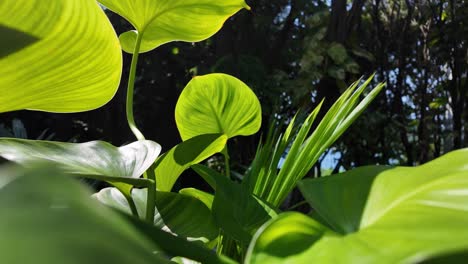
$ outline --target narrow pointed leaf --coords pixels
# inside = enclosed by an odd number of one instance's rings
[[[218,235],[218,231],[212,219],[210,210],[199,200],[187,195],[167,192],[160,192],[159,190],[156,194],[156,213],[154,217],[154,225],[165,231],[170,232],[178,236],[186,238],[190,240],[199,240],[204,242],[208,242],[213,239]],[[131,214],[130,208],[124,196],[115,188],[105,188],[93,196],[104,204],[115,208],[125,212]],[[132,197],[135,203],[139,215],[144,217],[146,214],[147,189],[132,189]]]
[[[140,52],[147,52],[163,44],[174,41],[197,42],[208,38],[217,32],[228,18],[243,8],[249,8],[247,4],[242,0],[226,0],[222,1],[212,0],[98,0],[104,5],[111,10],[120,15],[132,24],[138,33],[143,35]],[[124,51],[133,53],[137,34],[133,30],[122,34],[120,38]]]
[[[0,249],[2,257],[2,263],[72,264],[91,263],[138,263],[145,264],[166,262],[152,253],[159,248],[119,215],[91,199],[89,191],[74,180],[64,175],[48,165],[28,169],[18,168],[0,168],[0,178],[14,178],[8,183],[0,187],[0,207],[2,217],[0,217]]]
[[[161,191],[171,191],[174,184],[183,171],[184,171],[192,165],[200,162],[217,153],[222,151],[226,144],[227,138],[224,134],[207,134],[205,135],[201,135],[190,139],[179,144],[157,159],[155,166],[155,170],[157,189]]]
[[[97,108],[108,102],[115,94],[119,85],[122,68],[122,57],[119,41],[111,24],[99,5],[95,1],[87,0],[61,0],[49,1],[45,5],[42,0],[1,0],[0,5],[0,33],[2,52],[0,59],[0,85],[1,89],[0,104],[0,112],[27,109],[55,112],[76,112],[89,110]]]
[[[207,75],[194,77],[188,84],[181,94],[177,103],[175,116],[178,129],[183,141],[198,135],[213,133],[220,133],[224,134],[230,138],[241,135],[245,136],[254,134],[258,131],[261,125],[261,106],[256,96],[250,88],[237,78],[224,74],[209,74]]]

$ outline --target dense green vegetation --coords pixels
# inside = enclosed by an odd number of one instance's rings
[[[22,117],[26,110],[58,113],[45,115],[50,119],[62,113],[76,113],[99,108],[115,98],[113,104],[89,115],[109,115],[121,111],[120,118],[109,120],[112,125],[93,125],[77,114],[69,117],[84,129],[74,141],[92,137],[92,141],[82,143],[51,141],[66,136],[43,130],[33,140],[27,139],[27,130],[19,118],[1,127],[0,156],[9,161],[0,167],[0,247],[5,263],[185,263],[191,260],[203,263],[457,263],[468,257],[468,149],[458,149],[466,145],[467,87],[466,40],[459,36],[465,32],[467,4],[455,2],[419,3],[393,1],[375,2],[334,0],[329,2],[289,1],[246,3],[242,0],[193,0],[179,1],[151,0],[52,0],[46,5],[40,0],[5,0],[0,3],[0,111],[5,118]],[[324,160],[332,154],[340,156],[338,162],[327,164],[335,175],[320,177]],[[107,184],[95,193],[78,178]],[[105,134],[126,124],[136,142],[126,133]],[[181,184],[179,177],[188,170],[194,186]],[[158,87],[162,79],[172,84],[170,88]],[[169,121],[149,123],[147,117]],[[174,133],[182,140],[174,144]],[[168,98],[160,97],[171,88]],[[365,79],[357,77],[363,74],[371,75]]]

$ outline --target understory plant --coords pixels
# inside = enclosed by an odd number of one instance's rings
[[[133,96],[139,56],[171,41],[195,42],[209,38],[221,28],[225,20],[242,9],[251,9],[243,0],[102,0],[98,2],[91,0],[2,0],[0,4],[0,112],[24,109],[63,113],[86,111],[102,106],[112,98],[119,85],[122,72],[122,50],[132,54],[127,90],[126,113],[129,127],[138,141],[119,147],[100,141],[72,143],[6,138],[0,138],[0,156],[13,162],[0,167],[0,255],[3,263],[186,263],[190,261],[208,263],[443,263],[462,261],[468,254],[468,149],[457,150],[419,167],[368,166],[317,179],[304,179],[319,158],[345,131],[383,89],[383,83],[367,91],[372,78],[355,81],[318,121],[321,103],[302,121],[293,118],[285,129],[271,129],[246,172],[236,179],[231,173],[228,141],[234,137],[256,134],[261,126],[261,106],[253,91],[239,79],[229,75],[217,73],[193,77],[180,96],[175,111],[175,118],[182,142],[160,156],[161,145],[145,138],[136,125],[133,116]],[[211,193],[188,187],[174,193],[173,187],[180,175],[187,169],[192,169],[213,188]],[[296,186],[313,209],[309,214],[280,210],[281,205]],[[128,20],[135,29],[117,36],[103,10],[104,6]],[[93,194],[75,178],[87,178],[104,181],[112,186]],[[225,167],[221,173],[201,163],[216,153],[224,155]]]

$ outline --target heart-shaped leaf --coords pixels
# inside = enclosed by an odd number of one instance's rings
[[[167,263],[166,259],[161,259],[152,252],[157,251],[161,252],[155,244],[136,229],[119,215],[90,198],[90,192],[73,179],[67,177],[48,164],[44,166],[35,166],[31,169],[17,168],[0,168],[0,179],[9,178],[11,182],[0,184],[0,206],[1,210],[0,225],[0,248],[2,263],[71,264],[94,263],[139,263],[143,264],[158,263]]]
[[[210,210],[200,201],[190,196],[174,193],[157,191],[156,196],[156,213],[154,217],[154,224],[163,230],[191,240],[200,240],[207,243],[217,237],[218,231],[212,219]],[[130,214],[131,210],[125,197],[115,188],[104,188],[93,196],[104,204],[115,208]],[[132,197],[138,212],[140,216],[146,216],[147,189],[138,189],[134,188],[132,191]]]
[[[42,161],[46,161],[60,168],[67,173],[81,175],[85,176],[89,175],[104,176],[118,178],[138,178],[153,164],[160,152],[161,146],[155,142],[147,140],[143,141],[138,141],[118,148],[106,142],[100,141],[93,141],[85,143],[69,143],[46,141],[41,141],[7,138],[0,138],[0,156],[4,158],[21,164],[27,166],[35,162]],[[118,179],[112,179],[102,178],[115,185]],[[125,187],[129,191],[130,185]]]
[[[415,263],[441,255],[445,256],[452,253],[468,252],[468,176],[468,149],[452,152],[440,158],[421,166],[412,168],[406,167],[391,168],[387,167],[364,167],[337,175],[316,179],[301,180],[299,186],[306,199],[317,212],[335,231],[328,228],[311,218],[296,213],[284,215],[264,226],[263,231],[259,231],[250,247],[248,263],[382,263]],[[296,218],[301,218],[305,224],[299,225],[294,223]],[[292,243],[302,246],[298,249],[290,249]],[[282,235],[282,230],[291,229]]]
[[[196,164],[219,152],[221,152],[226,145],[227,137],[222,134],[205,134],[190,139],[179,144],[160,157],[158,159],[155,164],[155,171],[157,187],[159,191],[171,191],[174,184],[183,171],[184,171],[192,165]]]
[[[243,8],[249,9],[248,5],[242,0],[225,0],[221,1],[215,0],[98,0],[104,5],[111,10],[120,15],[130,22],[136,30],[123,33],[120,38],[122,44],[123,50],[129,53],[133,53],[138,33],[142,35],[140,52],[146,52],[156,48],[161,45],[169,42],[176,41],[197,42],[208,38],[216,33],[222,26],[227,19]]]
[[[221,133],[226,135],[230,138],[240,135],[251,135],[255,133],[260,129],[261,123],[261,106],[256,96],[248,86],[238,79],[229,75],[223,74],[209,74],[207,75],[194,77],[185,88],[181,94],[177,103],[175,113],[176,121],[179,132],[183,140],[199,135],[211,133]]]
[[[1,89],[0,104],[0,112],[12,111],[22,109],[29,109],[53,112],[76,112],[89,110],[97,108],[108,102],[115,94],[119,85],[122,68],[122,56],[118,39],[112,26],[101,8],[95,1],[85,0],[53,0],[44,4],[42,0],[1,0],[0,5],[0,35],[2,52],[0,56],[0,85]]]

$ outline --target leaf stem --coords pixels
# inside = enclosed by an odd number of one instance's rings
[[[137,127],[135,123],[133,111],[133,103],[135,79],[139,53],[141,42],[143,34],[138,32],[137,35],[134,51],[132,57],[131,65],[129,74],[127,91],[126,104],[126,113],[128,124],[131,130],[135,136],[138,140],[145,140],[145,137]]]

